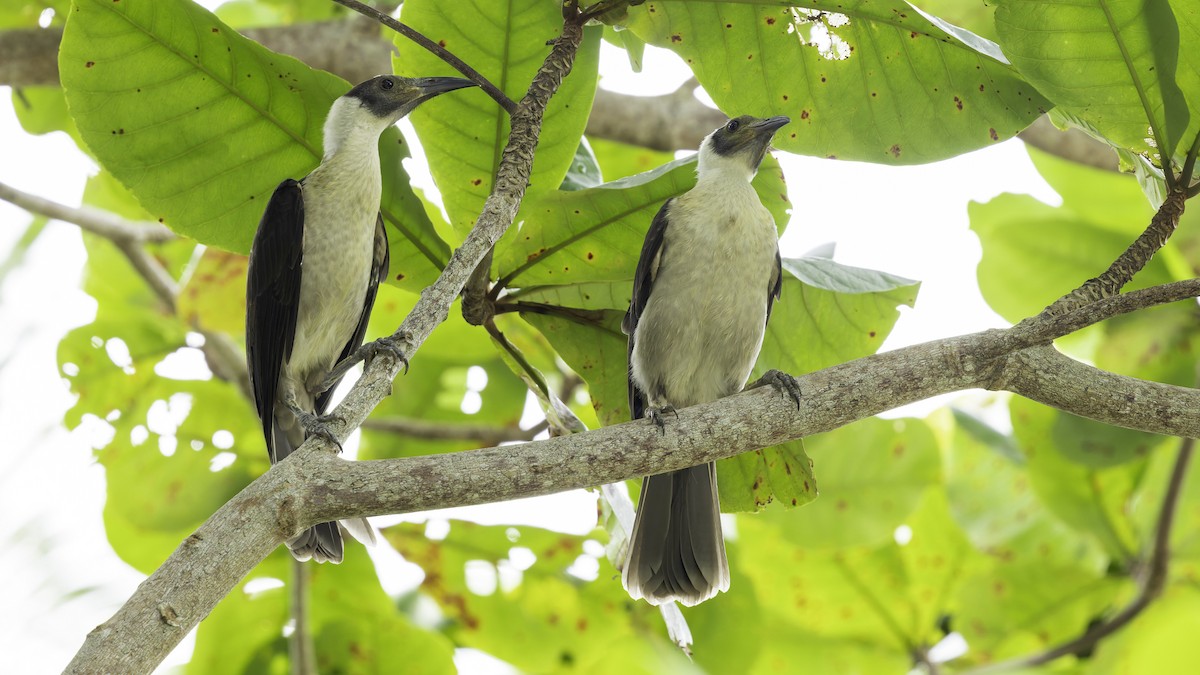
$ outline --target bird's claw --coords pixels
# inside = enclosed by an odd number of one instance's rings
[[[404,374],[407,374],[409,369],[409,361],[400,345],[402,339],[398,339],[392,336],[385,336],[363,346],[360,350],[365,350],[364,357],[369,363],[372,360],[382,351],[390,352],[403,366]]]
[[[678,416],[675,407],[668,405],[666,406],[649,408],[645,416],[651,420],[659,429],[665,436],[665,415],[669,413],[673,415],[677,418]]]
[[[304,429],[308,436],[318,436],[328,441],[337,448],[339,454],[343,449],[340,441],[327,425],[331,422],[336,421],[344,423],[344,419],[335,414],[319,415],[296,408],[291,409],[297,420]]]
[[[749,388],[755,388],[768,385],[773,386],[778,389],[781,393],[791,398],[795,403],[798,411],[800,407],[801,393],[799,384],[795,377],[782,371],[775,369],[770,369],[761,378],[752,384]]]

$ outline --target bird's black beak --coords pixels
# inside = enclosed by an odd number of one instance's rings
[[[786,116],[776,116],[760,120],[752,125],[756,133],[770,137],[779,129],[792,121]]]
[[[423,101],[443,93],[477,85],[468,79],[449,77],[425,77],[413,79],[413,84],[420,92],[419,98]]]

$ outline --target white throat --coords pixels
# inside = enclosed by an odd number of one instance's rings
[[[358,99],[343,96],[335,100],[330,110],[323,127],[323,138],[324,158],[328,159],[343,150],[353,151],[374,150],[377,146],[379,136],[393,121],[379,118],[362,105]]]
[[[702,143],[700,147],[697,168],[698,181],[718,180],[723,181],[751,181],[756,174],[756,170],[752,170],[742,153],[727,156],[721,155],[712,148],[711,133]]]

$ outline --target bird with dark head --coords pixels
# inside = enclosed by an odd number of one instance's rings
[[[325,427],[323,417],[344,368],[334,368],[361,354],[360,350],[379,283],[388,276],[388,239],[379,210],[382,192],[378,140],[381,133],[420,104],[440,94],[473,85],[469,80],[445,77],[412,78],[384,74],[361,83],[334,101],[324,124],[324,154],[319,166],[301,180],[286,179],[276,188],[265,209],[252,244],[247,282],[246,351],[255,403],[272,463],[283,460],[314,433],[338,442]],[[286,542],[296,559],[340,563],[344,553],[338,523],[329,522],[307,529]],[[360,541],[374,542],[374,532],[363,518],[341,523]]]
[[[772,307],[781,290],[781,266],[775,220],[762,204],[751,183],[776,131],[790,121],[787,117],[758,118],[741,115],[705,137],[699,150],[696,187],[664,204],[650,224],[636,269],[630,307],[622,324],[628,338],[629,403],[633,419],[649,417],[663,429],[665,412],[722,398],[743,389],[756,362]],[[729,588],[729,572],[721,527],[715,463],[645,477],[621,581],[631,596],[657,605],[674,600],[690,607]],[[787,381],[781,383],[794,397],[799,395]]]

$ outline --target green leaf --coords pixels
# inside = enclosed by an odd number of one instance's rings
[[[883,272],[846,266],[821,257],[783,259],[784,279],[780,300],[776,302],[767,330],[756,371],[777,368],[795,374],[810,372],[865,356],[877,351],[899,317],[898,305],[913,306],[920,283]]]
[[[604,182],[601,168],[588,140],[584,137],[576,151],[574,158],[559,189],[569,191],[599,186]]]
[[[1131,496],[1139,483],[1145,463],[1145,458],[1106,468],[1096,468],[1071,461],[1058,442],[1062,439],[1053,433],[1063,413],[1026,399],[1015,398],[1009,403],[1015,437],[1028,461],[1031,485],[1041,502],[1067,525],[1094,538],[1120,565],[1129,562],[1135,542],[1131,524],[1120,515],[1125,513]]]
[[[940,464],[936,442],[926,423],[915,419],[891,420],[868,418],[835,431],[806,437],[805,446],[820,478],[823,496],[798,513],[775,512],[766,514],[766,519],[776,524],[784,536],[806,542],[806,547],[824,549],[863,545],[877,545],[888,540],[914,509],[927,488],[938,480]]]
[[[467,1],[410,0],[402,6],[401,19],[417,31],[439,43],[476,68],[514,100],[521,100],[550,47],[545,43],[561,34],[562,14],[557,4],[538,0]],[[494,174],[509,132],[509,115],[481,91],[467,91],[445,96],[415,111],[410,117],[428,157],[430,170],[441,192],[453,229],[463,238],[470,230],[492,188]],[[561,185],[581,140],[597,82],[600,28],[587,29],[570,73],[546,109],[530,178],[529,197],[540,191],[554,191]],[[392,61],[396,73],[409,76],[457,75],[443,61],[404,37],[395,37],[398,53]]]
[[[1054,300],[1102,272],[1107,261],[1114,260],[1145,228],[1153,214],[1144,201],[1134,178],[1049,158],[1042,153],[1030,152],[1041,173],[1063,197],[1062,207],[1049,206],[1026,195],[1003,194],[984,204],[971,203],[968,208],[972,229],[980,238],[984,253],[978,268],[979,285],[986,301],[996,312],[1013,323],[1037,313]],[[1172,281],[1175,275],[1167,269],[1172,252],[1166,251],[1149,262],[1126,289],[1131,290]]]
[[[332,100],[348,88],[340,78],[314,70],[292,58],[273,53],[234,32],[197,4],[176,0],[149,3],[82,0],[73,6],[59,53],[59,67],[71,112],[90,151],[155,214],[177,231],[203,242],[245,254],[268,197],[282,178],[303,176],[321,157],[321,126]]]
[[[611,181],[649,171],[674,161],[673,153],[659,151],[601,138],[589,138],[590,145],[599,163],[604,175]]]
[[[380,211],[388,228],[390,263],[388,282],[414,292],[419,292],[434,282],[440,274],[450,256],[449,248],[439,235],[428,213],[423,199],[416,194],[402,165],[402,161],[411,157],[406,141],[397,128],[393,127],[382,133],[379,144],[382,183],[385,187],[381,202]]]
[[[688,64],[719,107],[728,114],[789,115],[793,122],[775,138],[780,149],[812,155],[897,164],[931,162],[992,144],[1015,135],[1051,105],[1016,74],[993,43],[921,12],[908,3],[897,0],[811,1],[790,3],[804,7],[782,7],[772,0],[747,0],[724,2],[649,2],[630,10],[628,26],[647,42],[676,51]]]
[[[512,227],[498,246],[494,265],[501,287],[515,287],[576,284],[603,281],[626,281],[632,278],[645,236],[654,216],[666,200],[684,193],[695,185],[694,155],[634,176],[624,178],[589,189],[556,192],[527,197],[516,220],[520,227]],[[780,168],[774,158],[767,157],[753,183],[762,203],[771,211],[780,230],[786,226],[789,204]],[[612,308],[626,310],[628,301],[625,297],[623,305]]]
[[[246,579],[221,601],[197,628],[195,649],[184,672],[199,675],[218,671],[286,675],[290,672],[288,665],[288,643],[282,628],[289,620],[287,589],[280,587],[250,593],[245,589],[250,582],[262,583],[268,579],[279,579],[286,568],[285,553],[277,551],[265,561],[248,574]]]
[[[620,325],[624,313],[611,310],[599,310],[596,323],[586,324],[553,314],[523,313],[522,318],[543,334],[565,362],[587,382],[590,396],[600,422],[605,425],[617,424],[629,420],[627,384],[624,377],[627,367],[627,338],[621,331]]]
[[[1074,3],[1034,0],[1000,3],[995,16],[998,33],[1006,53],[1020,72],[1057,106],[1083,120],[1111,144],[1153,158],[1161,151],[1178,163],[1200,127],[1200,110],[1189,110],[1188,101],[1200,100],[1200,60],[1193,54],[1200,46],[1200,24],[1193,11],[1178,9],[1180,22],[1167,0],[1092,0]]]
[[[604,532],[597,530],[584,537],[524,526],[483,526],[452,520],[448,536],[437,541],[426,538],[424,524],[403,524],[386,529],[384,535],[408,561],[420,565],[426,574],[420,590],[433,598],[452,623],[446,630],[460,645],[484,650],[527,672],[673,672],[688,662],[678,650],[659,650],[653,661],[648,649],[632,650],[623,645],[651,637],[638,633],[647,625],[660,625],[656,610],[642,603],[631,603],[607,562],[584,551],[586,539],[605,540]],[[587,583],[566,571],[580,558],[600,564],[600,579]],[[476,575],[476,583],[469,583],[468,569]],[[526,568],[530,552],[535,560]]]
[[[12,95],[13,107],[21,127],[30,134],[41,135],[56,131],[64,131],[82,148],[84,147],[74,122],[69,113],[63,91],[61,87],[24,87],[14,91]]]
[[[1100,642],[1093,658],[1095,666],[1088,671],[1090,675],[1117,675],[1122,673],[1143,672],[1161,675],[1187,675],[1200,660],[1200,643],[1194,638],[1200,628],[1200,591],[1184,586],[1175,586],[1170,588],[1131,623],[1119,632]]]

